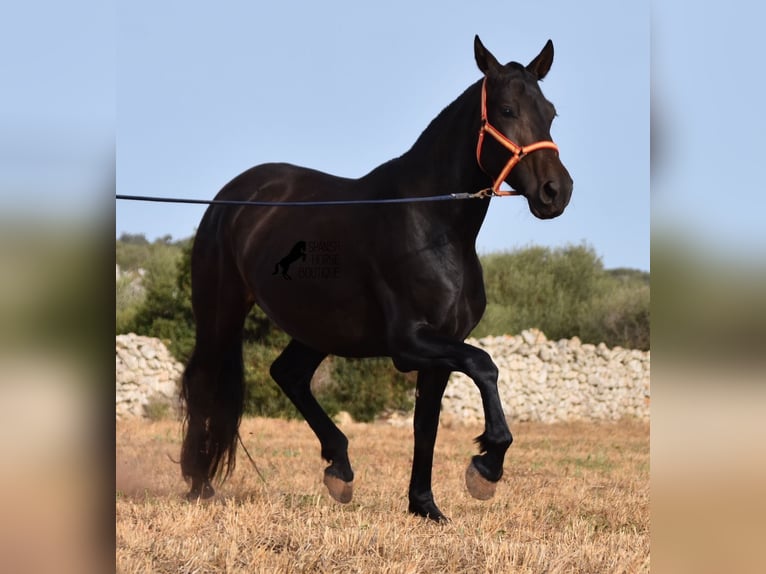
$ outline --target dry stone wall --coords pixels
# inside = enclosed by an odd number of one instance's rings
[[[466,341],[489,352],[499,369],[498,387],[506,415],[513,422],[522,421],[559,422],[579,420],[616,420],[626,416],[648,421],[650,398],[650,352],[646,352],[581,343],[578,338],[549,341],[540,330],[532,329],[515,336],[500,336]],[[146,416],[146,406],[152,401],[163,401],[178,406],[178,385],[184,366],[173,358],[159,339],[128,334],[116,336],[116,383],[117,417]],[[453,372],[442,403],[442,420],[453,424],[483,422],[483,414],[479,393],[473,382],[463,374]],[[407,415],[388,418],[392,424],[411,424],[411,413]]]
[[[160,339],[140,336],[131,333],[116,336],[116,415],[118,419],[125,417],[147,416],[147,406],[153,403],[166,404],[171,407],[177,407],[179,383],[183,370],[183,365],[174,359]]]
[[[466,341],[489,352],[499,369],[498,384],[500,397],[507,417],[512,421],[538,421],[548,423],[581,420],[616,420],[626,416],[648,421],[650,398],[650,353],[617,347],[610,349],[604,345],[582,344],[578,338],[549,341],[540,330],[532,329],[515,336],[488,337]],[[479,422],[484,420],[479,393],[473,382],[463,374],[453,372],[442,403],[442,418],[460,422]]]

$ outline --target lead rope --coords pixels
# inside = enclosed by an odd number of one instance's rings
[[[114,197],[119,200],[190,204],[242,206],[279,207],[318,206],[332,206],[355,205],[411,203],[471,199],[488,197],[486,189],[473,193],[453,193],[434,196],[398,198],[366,199],[354,200],[298,201],[293,202],[285,201],[237,200],[228,200],[216,199],[208,200],[185,198],[175,198],[151,196],[129,195],[118,194]]]

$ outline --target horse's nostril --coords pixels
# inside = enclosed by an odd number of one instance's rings
[[[557,183],[553,181],[546,181],[542,188],[542,198],[544,202],[549,203],[556,199],[559,194],[559,187]]]

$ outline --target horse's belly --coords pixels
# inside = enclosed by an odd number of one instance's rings
[[[279,260],[264,262],[249,274],[256,302],[279,327],[292,337],[316,349],[340,356],[380,356],[386,354],[385,327],[379,305],[372,294],[363,290],[363,263],[349,260],[349,255],[338,252],[337,246],[327,244],[320,250],[308,241],[306,256],[284,264]]]
[[[307,294],[302,300],[286,303],[280,297],[278,301],[267,296],[261,304],[264,310],[279,327],[292,337],[315,349],[334,355],[359,357],[368,356],[383,356],[388,354],[384,339],[384,330],[375,314],[369,307],[358,302],[341,301]],[[293,291],[286,288],[285,292]]]

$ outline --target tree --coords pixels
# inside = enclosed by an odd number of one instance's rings
[[[191,255],[192,241],[181,245],[180,255],[173,250],[165,249],[158,251],[148,263],[144,281],[146,295],[139,307],[130,325],[130,329],[138,334],[160,338],[165,342],[171,352],[177,359],[184,361],[189,358],[194,344],[194,323],[191,305]]]
[[[144,234],[133,234],[123,232],[120,237],[118,241],[128,244],[144,245],[148,245],[149,243]]]

